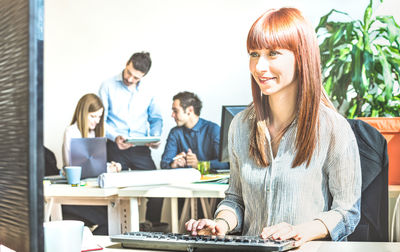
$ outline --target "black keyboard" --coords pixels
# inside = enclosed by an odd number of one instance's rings
[[[189,252],[201,250],[206,251],[285,251],[295,247],[294,240],[266,240],[256,236],[236,236],[232,235],[220,236],[213,236],[205,235],[193,236],[186,234],[165,233],[155,232],[132,232],[119,235],[113,235],[110,237],[112,242],[117,242],[122,244],[122,247],[129,248],[164,250],[181,251],[189,251]]]

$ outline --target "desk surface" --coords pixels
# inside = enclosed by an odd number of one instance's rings
[[[345,252],[352,252],[356,251],[369,252],[400,252],[400,243],[392,243],[384,242],[386,243],[374,242],[339,242],[317,241],[309,242],[305,244],[301,247],[292,251],[299,252],[338,252],[336,251]],[[132,252],[136,251],[138,252],[159,251],[161,250],[156,250],[128,249],[122,248],[120,244],[111,242],[108,236],[94,236],[97,242],[105,248],[101,251],[108,252]]]
[[[224,192],[228,186],[227,184],[200,183],[194,184],[164,185],[141,186],[121,188],[101,188],[92,185],[77,187],[73,187],[66,184],[44,184],[44,194],[46,197],[61,196],[80,196],[84,197],[91,196],[102,196],[106,197],[116,195],[124,197],[212,197],[221,198],[225,197]],[[396,197],[400,192],[400,185],[389,185],[389,197]]]
[[[224,192],[228,188],[227,184],[200,183],[199,183],[197,184],[187,184],[156,185],[148,186],[128,187],[119,189],[118,194],[119,197],[153,197],[176,198],[180,197],[183,198],[199,198],[203,197],[216,198],[224,198],[225,196]]]
[[[44,186],[44,196],[47,197],[108,197],[113,196],[118,194],[118,188],[109,188],[105,189],[97,187],[90,187],[86,186],[78,187],[72,187],[68,185],[53,184],[53,185]]]

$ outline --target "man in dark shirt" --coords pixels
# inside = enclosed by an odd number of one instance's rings
[[[196,94],[189,92],[182,92],[177,94],[173,97],[172,112],[172,116],[178,126],[172,128],[169,134],[161,162],[161,169],[189,167],[196,168],[199,161],[210,161],[210,169],[229,169],[229,163],[225,162],[219,162],[218,159],[220,136],[220,127],[216,124],[207,120],[200,118],[200,112],[202,107],[202,103]]]

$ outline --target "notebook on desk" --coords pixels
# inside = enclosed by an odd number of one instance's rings
[[[106,138],[100,137],[94,138],[71,138],[71,157],[70,162],[72,166],[81,166],[82,170],[81,179],[90,178],[94,178],[107,171],[107,161],[106,142]]]

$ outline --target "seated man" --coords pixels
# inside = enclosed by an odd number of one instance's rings
[[[198,161],[210,161],[210,169],[229,169],[229,162],[218,162],[219,150],[220,128],[217,124],[203,119],[199,117],[202,106],[202,103],[196,94],[189,92],[183,92],[176,94],[173,98],[172,111],[172,116],[176,122],[177,126],[171,129],[167,141],[162,157],[161,164],[162,169],[190,167],[197,169]],[[183,206],[184,200],[179,198],[178,205],[178,211],[180,216]],[[202,208],[199,208],[199,217],[203,217]]]
[[[198,161],[210,161],[210,169],[229,169],[229,162],[218,162],[219,151],[220,127],[216,124],[199,117],[202,106],[202,103],[196,94],[189,92],[182,92],[177,94],[173,97],[172,114],[177,126],[171,129],[167,141],[164,152],[162,156],[161,165],[161,169],[189,167],[197,168]]]

